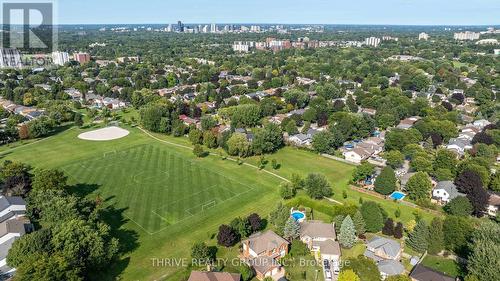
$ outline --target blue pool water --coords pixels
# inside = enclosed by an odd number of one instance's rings
[[[401,200],[407,195],[401,192],[395,191],[397,192],[393,192],[390,196],[390,198],[397,200]]]
[[[294,212],[291,214],[293,218],[297,221],[304,219],[305,215],[301,212]]]

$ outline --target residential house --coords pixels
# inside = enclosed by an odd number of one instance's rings
[[[367,257],[375,261],[383,279],[387,278],[389,276],[398,275],[404,273],[404,267],[399,261],[401,257],[402,252],[402,248],[399,242],[395,240],[386,238],[384,237],[376,236],[367,242],[367,248],[364,254]]]
[[[491,124],[488,120],[482,119],[481,120],[477,120],[473,122],[473,124],[474,126],[479,128],[482,129],[488,125]]]
[[[424,266],[420,264],[417,264],[409,275],[412,281],[455,281],[455,278],[446,275],[442,273],[429,268]]]
[[[285,118],[287,118],[287,115],[285,114],[278,114],[274,116],[273,116],[268,119],[269,121],[270,122],[275,124],[280,125]]]
[[[335,227],[333,223],[326,223],[319,221],[304,221],[300,223],[300,237],[301,241],[305,243],[312,252],[316,259],[320,261],[326,260],[338,263],[340,260],[341,252],[339,244],[336,239]]]
[[[412,116],[414,117],[411,117],[401,120],[397,128],[406,130],[410,128],[419,120],[420,120],[420,117],[416,116]]]
[[[437,183],[437,185],[433,188],[432,193],[432,199],[443,205],[448,203],[453,199],[460,196],[467,196],[464,194],[459,192],[457,189],[456,185],[451,181],[441,181]]]
[[[183,114],[179,116],[179,119],[183,121],[183,123],[187,126],[193,125],[197,125],[199,122],[199,120],[191,118]]]
[[[0,196],[0,275],[10,273],[16,270],[7,266],[6,260],[8,252],[15,240],[25,234],[28,228],[29,222],[24,217],[26,210],[26,202],[20,197]]]
[[[257,278],[261,280],[267,277],[283,274],[283,270],[277,260],[285,256],[288,252],[289,242],[272,231],[270,230],[263,232],[259,232],[252,235],[247,239],[242,242],[242,258],[251,266],[255,269]]]
[[[305,133],[301,133],[293,135],[288,137],[287,141],[292,144],[296,146],[303,147],[310,147],[312,144],[313,137],[321,131],[311,128]]]
[[[241,279],[241,274],[222,272],[208,272],[196,271],[192,271],[189,278],[188,277],[188,281],[240,281]]]
[[[317,82],[316,81],[316,80],[311,79],[303,77],[296,77],[296,80],[299,85],[302,85],[309,86]]]
[[[489,216],[496,217],[498,211],[500,206],[500,194],[499,194],[491,192],[490,191],[489,196],[487,209],[486,211]]]
[[[373,116],[376,114],[376,109],[366,108],[361,108],[360,112],[366,114]]]
[[[21,197],[13,196],[1,196],[0,194],[0,222],[10,219],[17,218],[24,216],[24,215],[26,211],[26,203]]]
[[[381,275],[382,279],[385,279],[390,276],[399,275],[404,273],[405,269],[403,265],[398,261],[394,260],[382,260],[377,263],[377,266]]]
[[[343,157],[344,155],[345,160],[355,163],[360,163],[364,160],[368,159],[370,157],[371,153],[365,149],[360,147],[355,147],[354,149],[346,151],[343,152]]]

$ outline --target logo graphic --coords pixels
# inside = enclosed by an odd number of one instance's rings
[[[55,50],[55,43],[56,39],[54,27],[54,5],[51,1],[41,2],[24,2],[2,1],[2,23],[1,44],[2,48],[16,49],[23,52],[36,53],[42,52],[49,53]]]

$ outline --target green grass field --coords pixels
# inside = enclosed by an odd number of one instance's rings
[[[149,234],[153,234],[172,225],[200,214],[225,203],[230,200],[236,200],[241,196],[252,191],[253,187],[240,183],[226,175],[206,167],[197,162],[177,153],[171,151],[166,148],[152,145],[142,145],[118,151],[114,150],[105,153],[100,157],[96,157],[66,165],[61,168],[69,175],[75,183],[83,183],[99,185],[99,194],[105,198],[113,197],[112,203],[121,208],[128,208],[123,214]]]

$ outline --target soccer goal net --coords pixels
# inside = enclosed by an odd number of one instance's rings
[[[212,200],[212,201],[206,203],[202,205],[202,211],[215,207],[217,203],[216,200]]]

